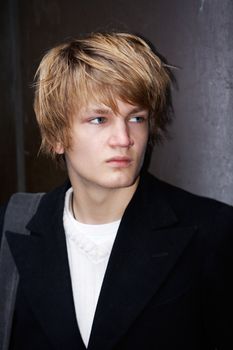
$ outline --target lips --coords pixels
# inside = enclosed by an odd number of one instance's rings
[[[129,166],[132,162],[132,159],[130,157],[124,156],[115,156],[117,157],[113,157],[107,160],[107,163],[115,167],[125,167]]]

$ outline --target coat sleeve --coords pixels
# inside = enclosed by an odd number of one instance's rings
[[[220,350],[233,349],[233,285],[232,281],[233,277],[233,210],[231,207],[224,205],[219,209],[217,213],[212,219],[213,222],[212,229],[209,235],[209,242],[206,243],[208,246],[205,263],[203,278],[203,284],[204,288],[203,293],[204,326],[212,346],[216,349]]]

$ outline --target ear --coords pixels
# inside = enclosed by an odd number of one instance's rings
[[[58,154],[64,154],[64,147],[62,143],[60,142],[56,142],[55,146],[54,147],[55,152]]]

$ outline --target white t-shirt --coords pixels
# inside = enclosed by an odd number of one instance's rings
[[[71,188],[66,192],[63,219],[67,246],[69,265],[71,277],[73,295],[76,315],[77,320],[80,332],[84,343],[87,347],[91,331],[94,316],[104,276],[114,241],[120,224],[120,220],[110,223],[98,225],[92,225],[80,223],[74,218],[70,208],[73,189]]]

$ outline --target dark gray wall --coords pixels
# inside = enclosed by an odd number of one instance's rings
[[[32,108],[32,100],[33,92],[30,86],[37,66],[45,50],[64,39],[81,33],[106,29],[119,29],[135,31],[147,37],[170,62],[180,67],[176,72],[180,90],[174,92],[174,102],[176,119],[171,128],[172,139],[161,147],[156,147],[152,160],[151,169],[157,176],[196,193],[207,195],[233,204],[233,140],[232,136],[233,128],[232,112],[233,90],[232,76],[233,70],[232,56],[233,52],[233,4],[232,0],[173,0],[130,0],[126,1],[88,0],[79,1],[51,0],[10,0],[1,2],[1,34],[0,61],[1,65],[0,140],[0,157],[1,179],[0,201],[4,200],[15,190],[44,191],[61,182],[65,175],[54,167],[48,159],[41,157],[37,158],[39,143],[39,135]]]
[[[233,1],[205,0],[201,1],[173,1],[170,5],[170,13],[166,27],[166,31],[161,33],[160,46],[173,62],[182,68],[176,74],[179,85],[179,91],[174,94],[176,117],[175,122],[171,128],[173,139],[162,148],[156,149],[153,159],[152,168],[159,176],[173,183],[197,193],[213,197],[229,203],[233,203],[233,70]],[[162,17],[165,18],[166,10],[164,5]],[[183,5],[177,7],[178,3]]]

